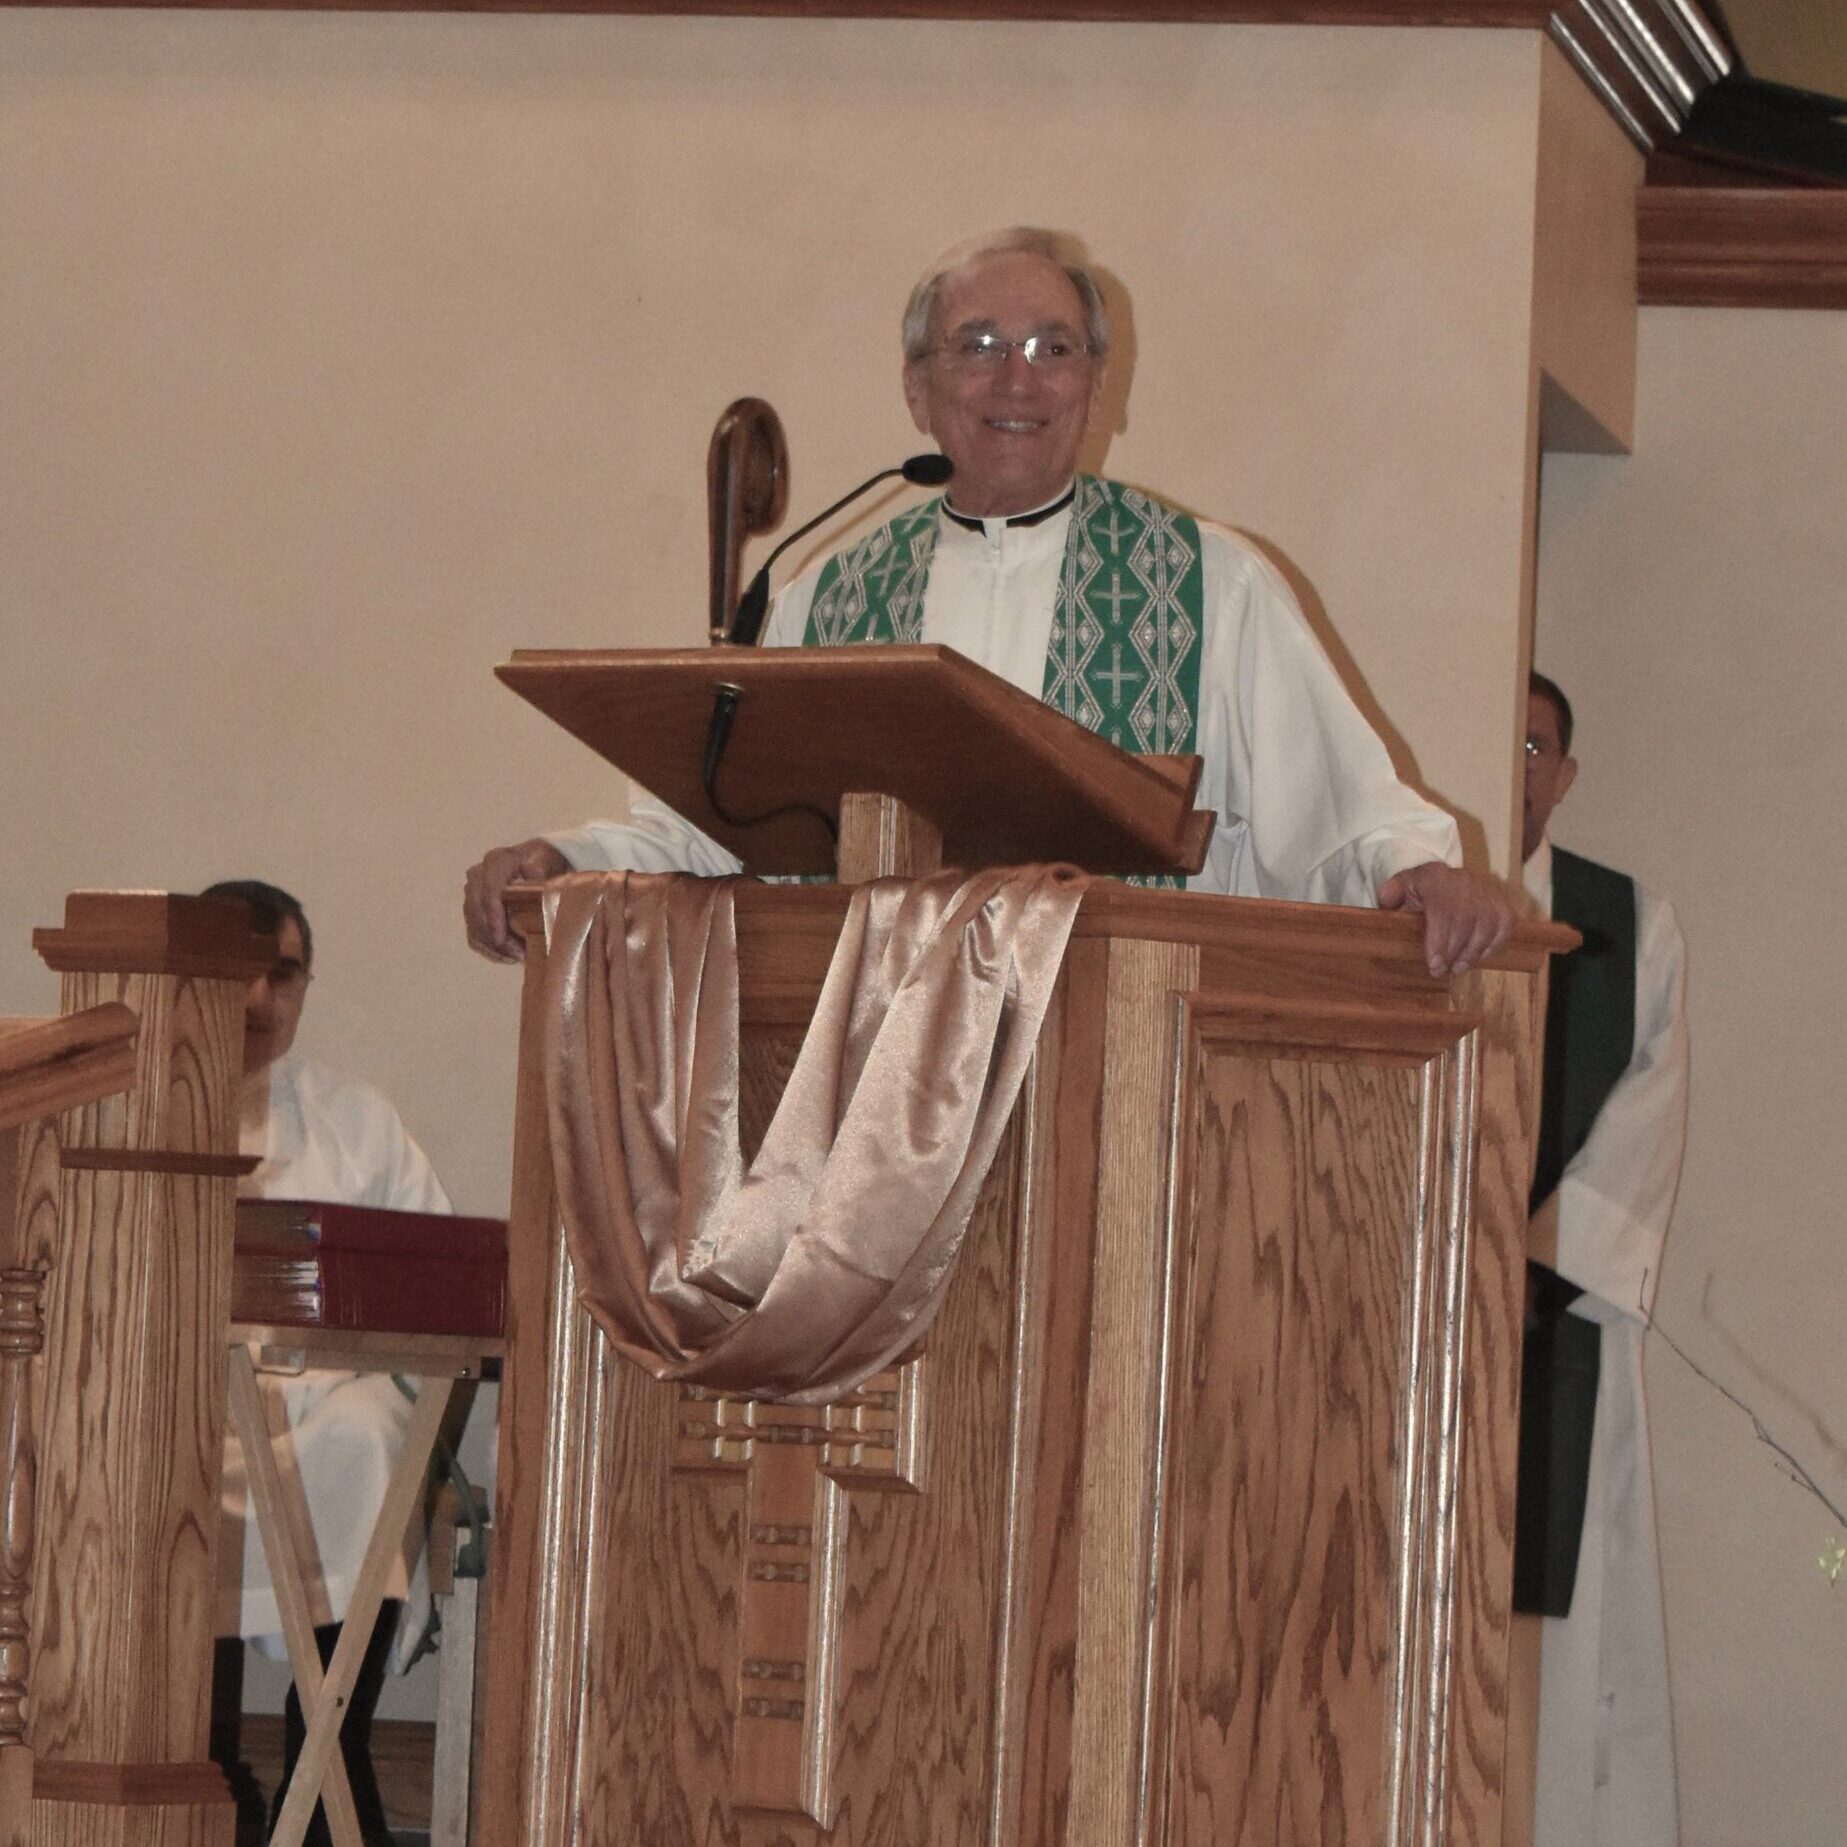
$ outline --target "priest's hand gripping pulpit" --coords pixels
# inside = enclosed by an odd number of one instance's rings
[[[1449,982],[1428,976],[1417,918],[1143,890],[1100,879],[1084,894],[1029,1072],[924,1341],[833,1403],[776,1403],[654,1378],[616,1352],[584,1307],[558,1208],[541,1057],[546,950],[536,893],[518,905],[527,945],[480,1840],[529,1847],[855,1846],[1270,1847],[1274,1843],[1489,1843],[1499,1839],[1524,1209],[1535,1102],[1530,1048],[1548,932],[1525,931],[1489,966]],[[864,876],[866,838],[948,860],[1071,858],[1099,873],[1196,866],[1205,841],[1184,769],[1135,761],[940,649],[691,656],[518,656],[502,676],[763,871],[812,870],[830,808]],[[748,1153],[776,1109],[850,902],[846,886],[746,886],[737,893],[740,1121]],[[754,840],[713,813],[698,766],[715,680],[743,685],[724,808],[791,811]],[[901,804],[856,834],[861,797]]]

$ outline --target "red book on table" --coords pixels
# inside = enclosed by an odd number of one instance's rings
[[[405,1212],[316,1201],[242,1200],[237,1205],[232,1317],[237,1322],[283,1327],[313,1327],[353,1331],[473,1335],[497,1339],[504,1332],[507,1224],[499,1219]]]

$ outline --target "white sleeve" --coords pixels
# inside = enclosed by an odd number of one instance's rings
[[[618,870],[649,872],[689,872],[708,877],[732,875],[742,870],[740,859],[648,792],[631,784],[630,818],[625,824],[599,818],[544,836],[577,871]],[[818,572],[811,570],[781,593],[772,604],[762,639],[763,647],[800,645]]]
[[[326,1174],[336,1180],[329,1196],[342,1203],[416,1212],[451,1213],[454,1208],[423,1150],[410,1135],[393,1103],[372,1084],[302,1060],[295,1079],[304,1126]]]
[[[381,1203],[395,1210],[447,1214],[454,1212],[452,1203],[423,1150],[404,1127],[393,1111],[396,1133],[387,1170],[383,1177],[386,1196]]]
[[[1193,888],[1370,907],[1380,886],[1395,873],[1431,861],[1461,864],[1460,840],[1453,819],[1399,780],[1383,743],[1353,702],[1276,569],[1234,535],[1203,527],[1206,628],[1201,663],[1200,748],[1205,760],[1198,805],[1218,809],[1219,822],[1204,870]]]
[[[545,835],[576,871],[692,872],[705,876],[722,876],[740,871],[740,860],[650,794],[635,789],[628,823],[593,818],[577,828]]]
[[[1688,1095],[1689,1045],[1685,1009],[1685,950],[1682,936],[1669,904],[1638,886],[1638,932],[1635,1045],[1630,1063],[1599,1112],[1586,1143],[1565,1169],[1558,1190],[1558,1272],[1597,1300],[1604,1312],[1587,1303],[1593,1319],[1648,1317],[1658,1279],[1662,1249],[1675,1200],[1684,1149]]]

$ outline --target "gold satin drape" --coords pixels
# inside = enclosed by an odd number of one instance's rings
[[[856,887],[808,1034],[756,1160],[745,1170],[739,1144],[738,974],[733,880],[622,873],[569,875],[546,889],[545,1070],[558,1201],[583,1300],[618,1349],[656,1376],[793,1402],[829,1402],[891,1362],[929,1326],[1022,1082],[1087,879],[1072,867],[1029,867],[876,882]]]

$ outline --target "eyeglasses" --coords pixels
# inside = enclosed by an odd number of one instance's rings
[[[1028,365],[1042,371],[1065,370],[1091,355],[1092,346],[1064,331],[1034,333],[1019,339],[1007,339],[991,331],[970,331],[953,335],[934,350],[953,369],[974,372],[1001,370],[1011,354],[1017,350]]]
[[[280,994],[292,994],[304,991],[312,978],[311,971],[297,958],[285,957],[272,966],[267,972],[265,977],[273,992]]]

